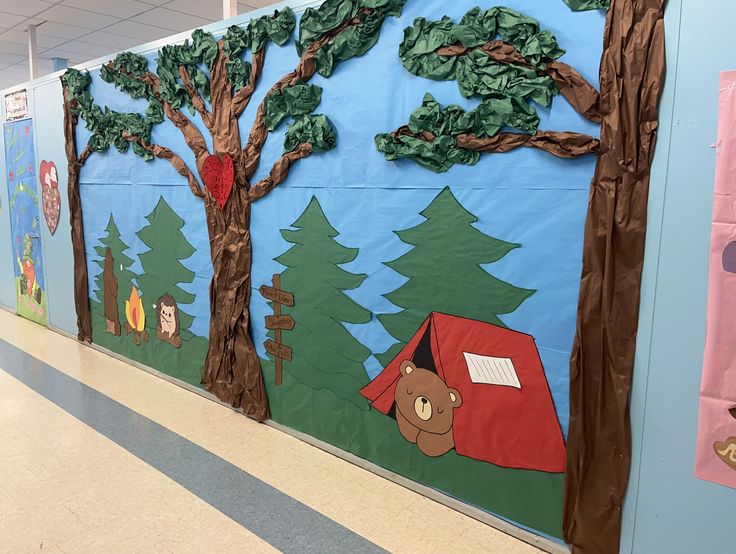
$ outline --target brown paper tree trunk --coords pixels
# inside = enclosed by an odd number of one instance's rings
[[[592,183],[585,232],[577,331],[571,359],[570,420],[565,491],[564,534],[574,553],[597,554],[614,554],[619,552],[622,507],[631,465],[631,435],[629,407],[638,321],[651,165],[659,122],[658,107],[663,87],[665,69],[664,48],[664,0],[613,0],[607,18],[600,73],[602,122],[600,154]]]
[[[205,201],[214,275],[210,287],[210,319],[209,348],[204,369],[203,384],[220,399],[236,407],[242,407],[247,415],[260,421],[269,417],[265,389],[258,357],[251,336],[250,306],[251,290],[252,245],[249,227],[251,206],[247,189],[236,184],[223,211],[210,195]]]

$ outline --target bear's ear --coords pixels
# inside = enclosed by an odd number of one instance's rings
[[[409,375],[412,371],[416,369],[416,367],[413,362],[409,360],[404,360],[406,361],[403,361],[400,367],[400,371],[403,376],[405,376]]]
[[[452,407],[456,408],[462,406],[462,398],[459,392],[455,389],[450,388],[448,391],[451,402]]]

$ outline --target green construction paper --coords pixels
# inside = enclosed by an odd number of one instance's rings
[[[314,115],[304,115],[296,118],[288,127],[285,138],[284,148],[285,152],[290,152],[294,150],[301,144],[306,143],[311,145],[314,152],[325,152],[335,148],[337,139],[335,130],[328,118],[322,114],[316,114]]]
[[[400,239],[413,247],[409,252],[384,264],[408,279],[405,284],[383,296],[402,310],[397,313],[383,314],[377,316],[384,329],[399,342],[384,353],[375,356],[385,367],[413,336],[431,312],[435,311],[505,326],[499,315],[513,312],[535,291],[514,286],[491,275],[481,265],[496,262],[521,245],[507,242],[486,235],[473,226],[479,219],[460,204],[449,188],[445,188],[420,214],[427,220],[412,228],[395,232]],[[485,291],[482,295],[477,295],[479,290]]]
[[[203,337],[195,336],[188,332],[183,332],[181,346],[177,349],[156,337],[155,331],[148,330],[149,340],[138,345],[134,343],[132,335],[126,335],[125,330],[118,336],[106,332],[106,322],[104,314],[104,305],[95,298],[90,298],[90,304],[94,342],[98,346],[105,348],[129,359],[155,369],[198,388],[202,388],[201,381],[204,362],[208,349],[208,340]],[[147,308],[146,317],[151,317],[155,320],[155,310]],[[125,313],[121,312],[121,320],[125,321]],[[123,295],[123,291],[119,287],[119,295]],[[149,301],[144,296],[144,305]],[[131,291],[127,291],[127,297]]]
[[[298,82],[297,84],[275,91],[265,99],[265,119],[267,127],[271,131],[275,130],[286,118],[306,115],[312,112],[321,103],[322,88],[316,85],[307,85],[302,82]]]
[[[138,256],[143,270],[143,275],[136,275],[131,269],[135,261],[125,254],[129,247],[122,240],[114,219],[111,214],[104,236],[98,239],[100,245],[93,248],[100,257],[96,262],[103,269],[105,248],[109,247],[114,260],[114,271],[118,281],[118,314],[122,331],[120,336],[108,333],[104,309],[102,273],[96,277],[97,294],[90,299],[94,343],[103,347],[197,387],[201,387],[202,370],[208,349],[208,339],[196,336],[187,330],[194,319],[180,309],[193,301],[194,297],[180,288],[178,283],[191,283],[195,275],[185,268],[179,261],[188,258],[194,250],[181,233],[183,221],[162,198],[156,207],[147,217],[149,224],[136,233],[150,250]],[[179,311],[181,346],[177,349],[156,337],[156,311],[153,306],[164,291],[170,293],[177,301]],[[129,299],[133,285],[142,293],[142,300],[146,318],[147,341],[141,340],[140,345],[136,345],[132,335],[125,333],[125,301]]]
[[[153,211],[145,217],[150,223],[136,233],[140,240],[150,249],[138,255],[144,273],[136,277],[146,313],[146,326],[154,337],[157,323],[153,306],[159,297],[167,293],[173,296],[178,305],[179,311],[180,327],[182,331],[188,330],[194,318],[185,312],[185,305],[194,302],[195,296],[181,288],[179,284],[193,282],[195,275],[180,262],[190,257],[196,250],[187,240],[181,230],[185,221],[171,209],[162,196]],[[124,291],[119,287],[120,293],[128,297],[131,291]]]
[[[413,74],[435,80],[457,80],[462,94],[467,97],[497,93],[533,100],[546,106],[557,92],[556,84],[548,77],[538,77],[535,69],[544,67],[546,61],[559,58],[564,52],[549,31],[540,31],[539,24],[536,20],[507,8],[495,7],[485,11],[475,8],[470,10],[457,25],[447,16],[436,22],[417,17],[412,27],[406,29],[404,39],[400,46],[399,54],[405,68]],[[501,64],[492,60],[484,52],[475,51],[462,56],[441,56],[435,53],[438,48],[460,44],[470,48],[477,47],[497,38],[512,44],[534,68],[530,69],[510,64]]]
[[[511,127],[533,135],[537,130],[540,121],[535,109],[521,99],[499,95],[490,96],[481,102],[475,110],[468,112],[455,104],[443,108],[430,94],[426,94],[421,107],[411,114],[408,127],[414,133],[429,132],[437,137],[433,142],[408,135],[393,136],[389,134],[379,134],[375,140],[378,150],[384,154],[387,160],[393,161],[403,158],[409,158],[426,168],[439,173],[446,171],[455,164],[475,165],[481,157],[479,153],[458,147],[455,138],[458,134],[475,134],[481,137],[490,137],[496,135],[503,127]]]
[[[563,1],[575,11],[584,11],[598,9],[602,9],[606,10],[610,8],[610,4],[611,0],[565,0]]]
[[[114,262],[114,273],[118,280],[118,315],[122,326],[125,322],[125,300],[129,297],[133,283],[137,276],[130,268],[135,261],[124,253],[130,248],[122,239],[112,214],[111,213],[106,230],[106,236],[99,238],[100,246],[93,247],[99,258],[96,262],[100,269],[104,270],[105,262],[105,250],[109,246]],[[96,295],[99,302],[104,304],[104,291],[103,274],[101,270],[95,279],[97,290]]]
[[[297,42],[297,52],[301,56],[307,47],[327,33],[339,27],[346,22],[356,18],[360,21],[339,34],[320,49],[316,56],[318,74],[327,77],[331,75],[339,63],[364,54],[377,42],[382,24],[387,16],[400,16],[406,0],[328,0],[317,8],[307,8],[300,22],[299,38]]]
[[[292,331],[282,331],[282,342],[293,349],[293,362],[284,362],[284,371],[301,383],[315,390],[326,389],[363,411],[369,410],[367,401],[358,393],[369,381],[363,364],[372,353],[345,328],[344,323],[357,324],[369,323],[373,314],[346,295],[345,291],[358,288],[366,278],[366,274],[352,274],[339,266],[354,261],[359,249],[346,247],[337,242],[338,233],[330,224],[316,198],[312,198],[304,213],[291,225],[296,229],[281,229],[282,238],[293,246],[274,260],[288,268],[281,274],[281,289],[295,294],[294,307],[282,306],[282,313],[291,315],[297,323]]]
[[[261,363],[268,394],[271,416],[274,421],[328,443],[377,464],[391,472],[463,500],[469,504],[483,507],[527,527],[561,539],[562,502],[564,475],[500,467],[459,455],[454,450],[436,459],[425,455],[413,444],[405,440],[397,430],[396,421],[375,410],[364,410],[352,402],[346,402],[328,388],[314,389],[299,382],[289,368],[295,364],[284,363],[283,384],[276,387],[274,380],[274,363],[263,359]],[[519,502],[519,498],[534,498],[534,503]],[[288,342],[290,332],[283,332],[284,339]]]

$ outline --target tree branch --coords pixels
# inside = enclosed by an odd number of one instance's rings
[[[84,165],[93,152],[91,146],[87,145],[80,155],[78,157],[76,163],[80,167]]]
[[[574,158],[589,154],[597,153],[600,148],[600,141],[588,135],[571,132],[539,131],[533,135],[506,132],[487,138],[479,138],[474,135],[457,135],[456,140],[459,147],[484,153],[507,152],[519,147],[530,147],[540,149],[560,158]]]
[[[283,154],[276,162],[270,172],[270,176],[253,185],[249,190],[249,195],[251,202],[263,197],[287,179],[291,165],[297,161],[305,158],[311,155],[313,151],[311,145],[307,143],[301,143],[295,150]]]
[[[186,143],[194,153],[198,170],[201,171],[204,166],[205,161],[210,154],[205,139],[197,127],[178,109],[172,107],[169,103],[165,102],[158,91],[159,85],[159,78],[149,70],[145,75],[139,77],[129,73],[125,73],[129,78],[138,80],[150,86],[155,98],[161,103],[164,109],[164,113],[168,118],[182,133]],[[105,65],[112,71],[119,71],[114,68],[112,61]]]
[[[434,53],[446,57],[462,56],[474,50],[481,50],[496,62],[507,64],[513,64],[536,70],[539,75],[546,75],[553,79],[562,95],[568,100],[575,110],[591,122],[601,123],[600,102],[600,93],[576,70],[565,63],[545,58],[546,69],[541,69],[528,62],[520,52],[511,44],[498,40],[493,40],[477,48],[467,48],[459,44],[439,48]]]
[[[459,148],[485,153],[505,153],[520,147],[527,147],[540,149],[560,158],[574,158],[598,152],[600,148],[600,141],[588,135],[573,132],[539,131],[533,135],[519,133],[505,132],[486,138],[481,138],[473,134],[460,134],[454,137]],[[414,133],[408,127],[404,126],[391,133],[393,137],[404,136],[410,136],[428,142],[434,142],[436,136],[430,132]]]
[[[180,175],[187,179],[190,189],[195,196],[203,199],[205,195],[192,171],[188,167],[182,158],[169,149],[164,147],[146,142],[140,137],[124,132],[122,137],[129,142],[138,144],[157,158],[168,160]]]
[[[264,64],[266,46],[265,45],[262,49],[254,53],[252,59],[252,68],[249,83],[235,94],[233,98],[232,109],[233,115],[236,119],[240,117],[249,104],[254,93],[261,75]]]
[[[179,73],[184,87],[190,97],[194,107],[200,115],[205,125],[211,133],[213,129],[213,122],[211,113],[207,109],[203,100],[196,89],[191,83],[189,73],[187,69],[184,65],[179,65]]]
[[[271,94],[286,87],[294,85],[298,81],[308,82],[317,71],[316,58],[318,51],[330,41],[346,30],[361,23],[360,16],[374,11],[369,8],[362,8],[355,17],[345,22],[338,27],[326,33],[308,47],[302,56],[295,70],[281,78],[267,93],[259,106],[257,113],[244,150],[246,169],[246,179],[251,179],[258,167],[262,150],[269,132],[265,122],[265,102]]]

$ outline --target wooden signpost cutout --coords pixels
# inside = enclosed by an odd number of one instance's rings
[[[292,349],[282,343],[282,330],[292,330],[295,326],[295,321],[289,314],[281,315],[281,306],[285,305],[290,307],[294,305],[294,294],[280,290],[280,274],[273,274],[273,287],[262,285],[259,290],[264,298],[273,302],[274,315],[265,317],[265,325],[267,329],[274,331],[274,340],[268,339],[264,343],[267,352],[275,357],[275,385],[279,387],[282,383],[283,369],[283,360],[292,361]]]

